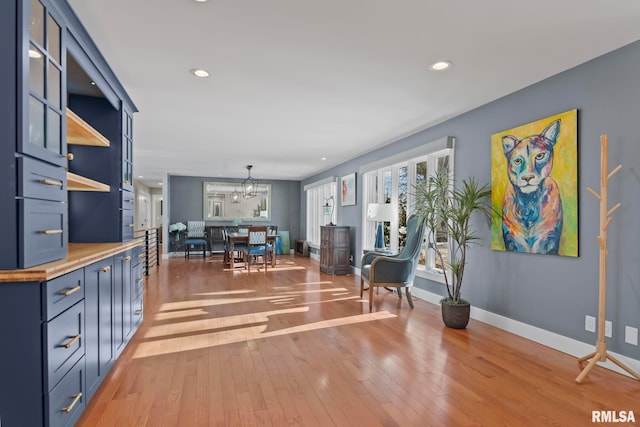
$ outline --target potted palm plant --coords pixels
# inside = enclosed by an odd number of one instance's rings
[[[470,312],[470,303],[460,297],[468,249],[478,239],[471,226],[471,218],[474,213],[479,213],[489,218],[492,212],[490,202],[490,187],[486,184],[481,186],[476,178],[472,177],[463,180],[460,189],[453,189],[447,171],[442,171],[429,178],[426,183],[415,187],[416,212],[425,218],[427,243],[434,250],[437,262],[442,266],[447,294],[441,301],[443,321],[447,327],[460,329],[467,328]]]

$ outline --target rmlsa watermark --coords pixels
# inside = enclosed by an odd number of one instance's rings
[[[591,419],[592,423],[635,423],[635,415],[633,411],[624,411],[602,410],[593,410]]]

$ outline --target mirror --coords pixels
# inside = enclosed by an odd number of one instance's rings
[[[236,220],[269,221],[271,218],[270,206],[271,202],[271,184],[258,184],[257,197],[247,198],[242,197],[242,189],[240,183],[221,182],[204,182],[203,197],[203,202],[204,209],[203,216],[205,220]]]

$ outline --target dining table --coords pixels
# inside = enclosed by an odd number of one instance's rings
[[[231,232],[227,233],[227,237],[229,245],[229,252],[226,257],[229,259],[230,268],[232,271],[235,267],[235,245],[239,243],[244,243],[244,248],[248,244],[249,238],[248,233]],[[275,245],[277,237],[280,237],[276,234],[267,234],[266,238],[267,244],[271,244],[272,249],[271,254],[271,266],[274,267],[276,266],[276,256]]]

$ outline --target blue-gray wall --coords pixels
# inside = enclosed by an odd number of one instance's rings
[[[611,179],[609,189],[610,206],[622,201],[622,207],[613,214],[613,221],[608,232],[607,319],[613,321],[613,338],[607,341],[612,351],[640,360],[640,347],[624,344],[625,325],[640,328],[640,169],[636,163],[640,162],[640,41],[625,47],[375,151],[305,180],[302,184],[300,198],[305,201],[303,186],[328,176],[341,176],[358,170],[360,166],[446,136],[456,137],[455,170],[457,182],[467,176],[475,176],[488,183],[491,177],[490,136],[494,133],[571,109],[578,108],[579,192],[579,257],[575,258],[492,251],[490,247],[490,227],[479,223],[480,245],[472,248],[469,254],[463,294],[476,307],[553,332],[588,343],[595,342],[595,335],[584,330],[585,315],[598,316],[598,264],[599,254],[596,237],[599,233],[599,203],[585,188],[600,189],[600,135],[609,134],[609,169],[621,163],[624,168]],[[352,225],[352,252],[358,260],[361,249],[362,182],[357,180],[357,205],[348,207],[338,207],[338,225]],[[438,294],[444,294],[443,285],[417,277],[416,286]],[[300,222],[304,236],[306,205],[301,202]]]
[[[169,210],[168,214],[169,224],[191,220],[201,220],[203,216],[203,183],[207,181],[226,182],[240,182],[236,180],[214,177],[176,176],[172,175],[169,179]],[[295,239],[300,239],[300,218],[298,208],[301,204],[300,197],[300,181],[273,180],[262,180],[261,183],[272,185],[271,204],[272,208],[271,220],[263,223],[277,225],[280,230],[288,230],[290,234],[290,241],[292,246]],[[232,225],[232,221],[206,221],[206,225]],[[251,223],[247,219],[246,223]]]

